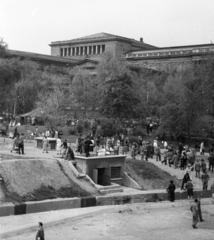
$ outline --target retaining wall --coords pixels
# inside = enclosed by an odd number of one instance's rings
[[[28,202],[17,204],[10,203],[4,204],[0,206],[0,217],[12,215],[16,215],[34,213],[48,211],[67,209],[79,208],[96,206],[113,205],[119,205],[145,202],[149,202],[164,201],[168,199],[168,194],[165,192],[145,192],[129,195],[125,195],[103,196],[95,196],[79,198],[60,198],[51,200],[47,200],[35,202]],[[200,198],[211,198],[212,196],[211,191],[194,191],[194,197],[197,198],[202,194],[203,196]],[[180,200],[187,199],[187,195],[186,192],[175,192],[175,200]]]

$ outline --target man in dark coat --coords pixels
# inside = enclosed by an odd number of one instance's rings
[[[92,143],[92,142],[89,137],[87,137],[84,143],[84,145],[86,157],[89,157],[90,156],[89,151],[90,153],[90,146]]]
[[[176,188],[174,182],[173,184],[173,180],[171,180],[169,185],[167,189],[168,193],[169,200],[172,202],[174,202],[175,198],[175,190]]]
[[[41,222],[40,221],[38,227],[39,225],[39,229],[36,236],[36,240],[45,240],[44,236],[44,232],[43,223]]]
[[[208,158],[209,164],[209,171],[212,171],[213,173],[214,165],[214,155],[211,151],[210,157]]]

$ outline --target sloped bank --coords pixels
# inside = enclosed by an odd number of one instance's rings
[[[161,189],[165,189],[168,187],[170,180],[173,180],[177,187],[181,185],[181,181],[177,179],[178,178],[172,176],[168,173],[162,170],[153,164],[153,163],[145,161],[141,161],[128,158],[127,158],[125,163],[125,171],[133,180],[137,182],[137,183],[141,188],[143,190]]]
[[[99,195],[97,190],[90,182],[85,179],[78,179],[71,170],[68,166],[66,161],[62,160],[48,159],[40,160],[42,159],[17,159],[19,160],[2,161],[0,165],[0,177],[2,178],[1,185],[4,192],[5,197],[5,201],[11,202],[35,201],[39,201],[47,199],[51,199],[60,197],[62,198],[81,197],[85,197],[93,195]]]

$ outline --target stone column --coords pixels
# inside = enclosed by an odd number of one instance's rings
[[[90,49],[88,45],[87,47],[87,55],[89,55],[89,49]]]
[[[74,47],[74,56],[76,56],[76,47]]]
[[[98,45],[96,45],[96,49],[95,54],[98,54]]]
[[[83,57],[85,54],[85,47],[83,45]]]

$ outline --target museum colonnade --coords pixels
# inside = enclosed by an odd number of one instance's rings
[[[82,56],[86,55],[101,54],[104,52],[105,52],[105,45],[93,45],[91,46],[87,46],[71,47],[61,48],[60,51],[60,55],[63,56]]]

